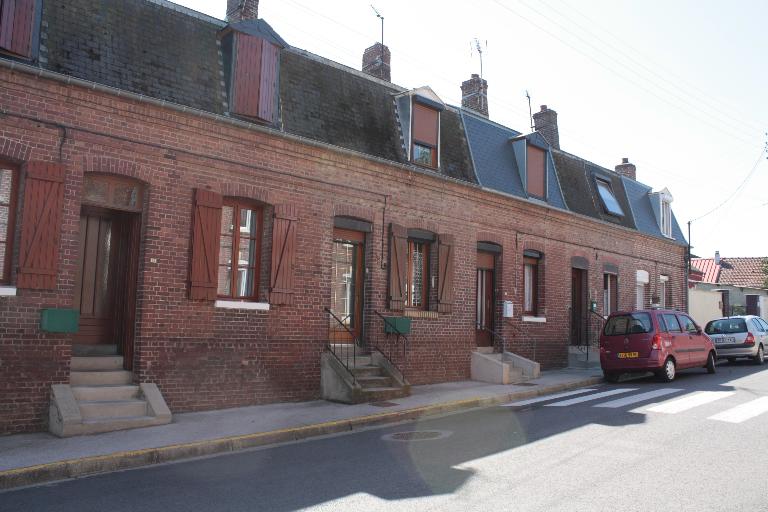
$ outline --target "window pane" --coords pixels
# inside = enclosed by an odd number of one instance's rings
[[[222,236],[220,241],[219,264],[222,265],[232,265],[232,239],[226,236]]]
[[[0,281],[2,281],[3,277],[5,274],[5,262],[6,248],[6,244],[4,243],[0,243]]]
[[[421,307],[423,304],[424,268],[424,244],[420,243],[412,243],[412,253],[411,257],[412,265],[410,299],[411,297],[410,305],[413,307]]]
[[[533,312],[533,290],[534,282],[533,284],[534,274],[534,266],[530,264],[526,264],[524,267],[524,312]]]
[[[239,243],[239,249],[238,266],[254,266],[256,257],[256,240],[250,239],[241,239]]]
[[[258,224],[258,213],[255,211],[250,209],[240,208],[240,232],[241,236],[255,237]]]
[[[238,268],[237,297],[248,297],[253,295],[255,270],[252,268]]]
[[[223,296],[231,296],[231,266],[220,266],[218,274],[218,295]]]
[[[413,161],[421,165],[429,166],[433,166],[432,159],[432,148],[425,146],[414,144],[413,149]]]
[[[616,199],[609,185],[605,182],[597,180],[597,185],[598,191],[606,210],[610,213],[619,216],[623,216],[624,212]]]
[[[663,317],[666,324],[669,332],[682,332],[682,330],[675,314],[664,314]]]
[[[222,234],[231,235],[233,230],[233,207],[224,205],[222,209],[221,232]]]
[[[8,205],[10,203],[11,195],[12,182],[13,172],[8,169],[0,169],[0,204]]]
[[[0,242],[5,242],[8,237],[8,228],[9,216],[10,210],[8,206],[0,206]]]

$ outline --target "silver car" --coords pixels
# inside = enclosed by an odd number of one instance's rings
[[[752,358],[756,364],[763,364],[765,352],[768,347],[768,323],[760,317],[751,315],[744,315],[717,319],[708,322],[705,328],[705,333],[710,336],[716,347],[718,358],[726,358],[732,363],[736,358],[745,357]]]

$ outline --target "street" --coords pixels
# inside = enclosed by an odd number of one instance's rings
[[[684,370],[672,384],[659,384],[649,377],[608,384],[453,415],[233,454],[91,477],[0,493],[0,511],[177,511],[404,510],[464,511],[505,510],[546,511],[767,510],[766,481],[768,442],[768,367],[740,361],[720,364],[716,375],[707,375],[704,370]]]

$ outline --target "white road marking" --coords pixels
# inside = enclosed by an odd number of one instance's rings
[[[727,397],[732,396],[736,392],[718,391],[703,391],[688,395],[679,399],[670,401],[645,409],[645,411],[670,414],[674,414],[688,410]]]
[[[593,388],[583,388],[585,389],[580,389],[556,394],[543,396],[531,399],[528,399],[507,404],[502,404],[501,407],[516,407],[523,406],[570,396],[571,396],[597,390]]]
[[[710,417],[708,419],[732,423],[741,423],[764,413],[768,411],[768,397],[764,396],[740,405]]]
[[[595,405],[593,407],[604,408],[618,408],[659,397],[682,391],[682,389],[672,388],[664,388],[619,399]]]
[[[637,388],[622,388],[620,389],[614,389],[607,391],[586,396],[571,399],[546,405],[548,407],[564,407],[588,401],[596,400],[605,397],[637,390]]]

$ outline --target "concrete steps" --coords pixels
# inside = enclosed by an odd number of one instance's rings
[[[356,403],[385,401],[410,395],[410,384],[405,380],[397,369],[379,353],[361,354],[360,349],[354,349],[348,345],[333,345],[333,352],[327,351],[322,355],[321,374],[321,392],[324,399],[345,403]],[[344,366],[349,364],[349,370]]]
[[[62,437],[111,431],[170,423],[171,414],[156,385],[149,383],[133,384],[133,372],[123,370],[123,357],[116,354],[116,345],[74,345],[71,363],[70,385],[53,385],[49,421],[51,432]]]

